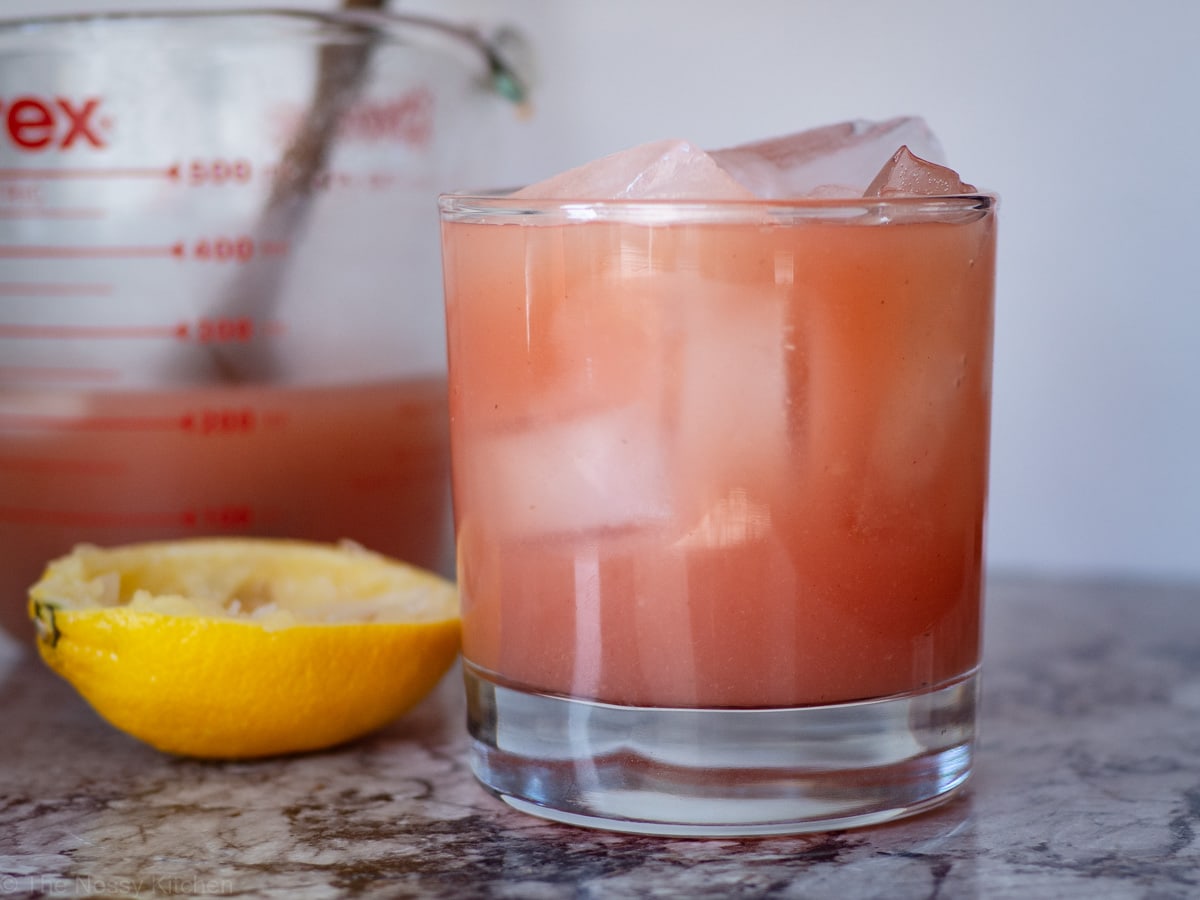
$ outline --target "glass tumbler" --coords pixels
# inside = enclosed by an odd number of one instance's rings
[[[472,766],[481,783],[515,808],[562,822],[645,834],[720,836],[776,834],[869,825],[917,812],[948,799],[971,775],[977,700],[991,387],[996,197],[972,196],[757,202],[630,201],[564,202],[446,194],[440,201],[448,342],[452,474]]]

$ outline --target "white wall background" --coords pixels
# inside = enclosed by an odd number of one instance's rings
[[[994,570],[1200,580],[1200,63],[1200,3],[1174,0],[905,0],[739,0],[394,0],[393,5],[456,19],[519,25],[535,47],[540,72],[535,117],[518,125],[492,164],[498,184],[532,180],[613,150],[660,137],[682,136],[712,148],[854,117],[883,118],[907,112],[925,115],[965,179],[1002,194],[989,559]],[[0,17],[112,7],[87,0],[0,0]],[[127,0],[123,7],[234,5],[226,0],[151,3]],[[328,7],[335,1],[298,0],[290,5]]]

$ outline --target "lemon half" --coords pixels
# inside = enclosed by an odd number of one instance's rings
[[[321,749],[364,735],[403,714],[433,689],[452,664],[460,648],[459,606],[455,587],[444,579],[346,543],[337,546],[296,541],[243,538],[175,541],[110,548],[83,546],[52,562],[30,592],[29,612],[37,624],[39,655],[114,726],[165,752],[205,758],[251,758]]]

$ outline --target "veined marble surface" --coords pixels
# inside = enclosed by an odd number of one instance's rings
[[[1181,900],[1200,897],[1200,587],[1004,581],[989,586],[981,741],[976,776],[964,794],[933,813],[885,826],[811,836],[749,840],[686,840],[620,836],[551,824],[511,811],[476,785],[466,769],[463,705],[455,672],[419,710],[371,738],[331,752],[252,763],[203,763],[164,756],[112,730],[31,654],[0,645],[0,897],[201,896],[272,898],[604,898],[1003,898],[1071,900]]]

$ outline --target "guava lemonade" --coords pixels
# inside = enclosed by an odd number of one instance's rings
[[[46,562],[82,541],[105,545],[206,535],[283,535],[327,542],[349,538],[379,552],[429,568],[444,568],[448,462],[445,377],[432,377],[308,387],[291,385],[185,388],[166,391],[92,392],[69,389],[6,390],[0,396],[0,622],[15,635],[28,630],[23,598]]]
[[[451,366],[451,433],[465,660],[480,676],[511,687],[631,706],[702,708],[802,707],[922,692],[964,677],[978,665],[983,526],[988,458],[995,218],[967,204],[942,216],[906,215],[905,195],[975,193],[951,171],[897,148],[933,140],[918,119],[870,125],[855,123],[709,156],[678,141],[637,148],[517,194],[508,202],[542,210],[546,198],[590,200],[649,198],[640,218],[594,213],[592,221],[531,215],[499,225],[462,216],[443,224]],[[862,202],[848,215],[772,217],[762,204],[756,222],[719,214],[723,202],[763,202],[741,185],[774,176],[791,192],[803,178],[829,178],[803,190],[817,212],[826,197],[864,196],[898,203],[881,212]],[[663,200],[714,200],[703,221],[653,203]]]

